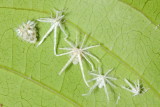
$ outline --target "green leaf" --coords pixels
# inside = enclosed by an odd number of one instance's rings
[[[160,96],[160,49],[160,29],[155,30],[156,25],[160,23],[159,12],[160,4],[159,0],[140,0],[142,1],[134,0],[70,0],[1,0],[0,3],[0,68],[0,103],[5,107],[73,107],[81,106],[86,107],[93,107],[116,106],[120,107],[129,106],[141,106],[158,107]],[[103,64],[103,72],[105,72],[112,67],[116,69],[110,74],[119,79],[114,82],[117,86],[116,88],[107,87],[109,92],[110,102],[108,102],[103,89],[95,89],[90,96],[82,96],[82,94],[87,93],[89,89],[85,85],[78,65],[71,65],[60,77],[58,73],[65,64],[69,58],[68,56],[56,57],[53,53],[53,31],[41,46],[37,48],[36,46],[25,42],[16,37],[15,28],[28,20],[33,20],[44,17],[50,17],[50,13],[54,8],[59,10],[66,9],[65,16],[66,21],[65,23],[66,31],[70,34],[69,38],[73,41],[75,40],[75,36],[79,31],[82,38],[84,34],[89,34],[89,38],[86,44],[91,45],[101,43],[101,47],[92,49],[91,52],[100,58]],[[121,85],[126,85],[123,79],[126,78],[133,81],[140,79],[145,87],[150,89],[144,94],[133,97],[131,93],[121,88]],[[38,23],[40,40],[45,33],[46,33],[50,26],[50,24],[42,23]],[[59,47],[63,47],[66,45],[63,39],[64,35],[59,32]],[[83,62],[85,69],[85,73],[88,79],[92,79],[88,74],[90,67],[84,60]],[[121,98],[116,105],[117,98],[120,94]],[[99,64],[95,63],[96,67]],[[63,51],[57,51],[60,53]]]
[[[121,1],[136,9],[146,16],[153,24],[159,25],[160,23],[160,8],[159,4],[160,6],[160,1],[158,0],[142,0],[138,1],[134,0],[119,0]]]

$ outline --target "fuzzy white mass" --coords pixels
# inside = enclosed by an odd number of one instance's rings
[[[24,23],[21,25],[16,29],[17,35],[19,37],[25,41],[26,41],[30,43],[35,43],[37,40],[37,36],[36,38],[37,34],[35,26],[36,26],[36,25],[34,21],[29,21],[26,23]]]

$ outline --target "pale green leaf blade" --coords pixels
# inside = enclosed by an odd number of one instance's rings
[[[159,59],[159,49],[160,31],[155,29],[154,23],[140,12],[120,1],[114,0],[60,0],[47,0],[43,1],[35,0],[34,1],[28,0],[13,0],[11,1],[0,1],[0,26],[1,30],[0,35],[0,77],[0,103],[7,107],[23,107],[21,106],[30,107],[40,107],[44,106],[51,107],[55,106],[60,107],[80,106],[87,107],[115,106],[118,95],[122,96],[117,105],[118,106],[153,106],[155,107],[159,105],[160,93],[159,94],[160,87],[159,83],[160,81],[159,77],[160,73]],[[58,73],[67,61],[69,57],[64,56],[62,57],[56,57],[53,53],[53,32],[39,48],[35,46],[18,39],[14,30],[23,22],[43,17],[50,17],[50,11],[55,8],[61,10],[65,8],[66,10],[66,21],[65,25],[67,30],[70,34],[70,39],[74,41],[77,31],[83,33],[90,34],[88,42],[89,45],[99,43],[103,44],[100,48],[96,48],[90,51],[100,58],[103,64],[103,68],[104,72],[111,68],[115,67],[115,71],[110,74],[118,78],[118,79],[115,83],[118,88],[112,89],[108,87],[110,99],[108,103],[103,89],[97,89],[89,96],[80,96],[89,90],[85,85],[80,72],[79,65],[71,65],[66,72],[59,76]],[[148,92],[142,95],[133,97],[131,93],[121,89],[120,85],[126,85],[123,81],[124,77],[133,81],[139,79],[141,79],[146,88],[150,88]],[[40,38],[41,38],[49,28],[51,24],[38,23]],[[59,40],[59,47],[64,47],[63,34],[61,34]],[[88,74],[89,65],[84,62],[87,78],[91,78]],[[85,36],[81,34],[82,37]]]

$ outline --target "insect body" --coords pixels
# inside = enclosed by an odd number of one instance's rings
[[[36,35],[37,37],[36,33],[37,34],[35,26],[36,25],[34,21],[29,21],[26,23],[24,23],[17,28],[16,31],[18,36],[25,41],[29,42],[30,43],[35,43],[37,39]]]
[[[67,39],[68,36],[62,26],[62,21],[64,17],[64,15],[62,15],[62,11],[56,11],[56,17],[54,18],[44,18],[36,19],[41,22],[51,23],[51,27],[50,28],[46,33],[38,44],[37,46],[41,45],[43,42],[52,31],[54,31],[54,54],[57,55],[56,51],[57,45],[57,29],[59,26],[61,30],[65,35]]]
[[[89,60],[87,56],[89,56],[93,58],[98,62],[100,61],[93,55],[87,51],[87,50],[91,48],[97,47],[100,45],[96,45],[87,47],[83,47],[85,39],[86,39],[86,34],[81,45],[79,47],[78,43],[79,45],[77,38],[76,39],[76,44],[72,44],[71,42],[66,39],[64,40],[72,47],[70,48],[61,48],[59,49],[70,51],[65,53],[59,54],[56,56],[70,55],[70,59],[68,61],[59,73],[60,76],[61,74],[61,73],[65,71],[65,69],[71,64],[69,63],[78,64],[80,65],[80,67],[84,81],[85,82],[87,86],[89,86],[85,78],[83,65],[82,64],[82,58],[84,58],[91,66],[92,70],[94,70],[94,66],[92,62]]]
[[[135,82],[133,83],[135,84],[133,84],[126,79],[123,80],[130,86],[128,87],[122,86],[122,88],[128,91],[133,93],[133,97],[134,96],[144,93],[148,91],[148,89],[146,89],[143,87],[141,87],[141,85],[138,79],[137,83]]]
[[[89,82],[96,81],[94,85],[92,86],[87,94],[83,94],[83,96],[91,94],[91,93],[96,87],[100,88],[104,88],[104,90],[108,100],[109,102],[109,97],[107,87],[106,86],[107,84],[113,87],[117,87],[110,81],[113,80],[118,80],[116,78],[108,76],[108,75],[113,69],[108,70],[108,72],[107,72],[103,75],[101,74],[101,70],[99,67],[99,73],[98,74],[94,73],[91,73],[89,74],[93,76],[96,77],[88,81]]]

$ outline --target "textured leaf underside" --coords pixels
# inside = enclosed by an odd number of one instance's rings
[[[114,107],[118,96],[122,96],[117,105],[118,107],[131,106],[141,106],[158,107],[160,98],[160,40],[160,28],[155,29],[158,24],[160,24],[160,0],[0,0],[0,103],[5,107],[76,107],[80,106],[85,107],[95,107],[112,106]],[[101,47],[92,49],[91,52],[98,57],[99,57],[103,64],[103,72],[105,72],[112,67],[116,69],[110,74],[118,79],[115,83],[118,87],[113,89],[111,87],[107,87],[109,92],[110,102],[108,102],[103,89],[97,89],[89,96],[80,96],[89,90],[85,85],[78,65],[71,65],[60,77],[58,73],[67,61],[69,57],[65,56],[59,57],[54,56],[53,51],[53,31],[41,46],[37,48],[35,45],[27,43],[16,37],[15,28],[28,20],[33,20],[44,17],[49,17],[54,8],[59,10],[66,9],[65,24],[66,31],[70,34],[70,39],[74,41],[77,32],[82,33],[78,35],[82,37],[84,33],[89,35],[88,38],[87,44],[90,45],[101,43]],[[149,88],[149,91],[145,94],[133,97],[131,93],[121,89],[120,85],[125,85],[123,79],[126,78],[132,81],[139,79],[143,82],[144,87]],[[38,23],[39,37],[40,40],[49,28],[51,24],[42,23]],[[63,34],[59,32],[59,47],[65,47],[65,43],[63,40]],[[92,78],[88,74],[89,65],[84,60],[83,62],[87,77],[88,79]],[[60,54],[63,51],[59,51]]]

